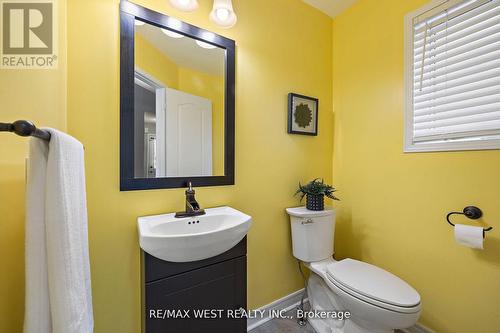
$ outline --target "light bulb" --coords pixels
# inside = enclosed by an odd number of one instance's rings
[[[211,20],[218,25],[224,28],[229,28],[235,25],[237,20],[237,17],[233,9],[231,0],[214,0],[213,8],[209,16]]]
[[[135,26],[141,26],[145,24],[145,22],[139,20],[135,20]]]
[[[184,37],[182,34],[178,33],[175,32],[167,29],[163,29],[162,27],[161,31],[166,35],[172,38],[174,38],[178,39]]]
[[[230,14],[229,10],[228,10],[225,8],[221,8],[216,10],[216,15],[218,19],[222,21],[226,21],[228,18]]]
[[[198,1],[196,0],[170,0],[171,5],[180,10],[189,12],[192,11],[196,10],[198,7]]]

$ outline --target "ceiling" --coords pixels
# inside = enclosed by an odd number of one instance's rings
[[[353,5],[357,0],[302,0],[306,3],[318,9],[333,18],[341,13],[349,7]]]
[[[195,43],[195,40],[188,37],[177,39],[169,37],[162,32],[160,28],[147,24],[136,26],[137,32],[158,49],[166,56],[180,67],[188,68],[206,73],[212,75],[219,76],[223,76],[225,63],[225,50],[221,48],[209,49],[202,48]]]

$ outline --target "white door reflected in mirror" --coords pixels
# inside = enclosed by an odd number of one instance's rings
[[[172,177],[181,176],[212,176],[212,102],[208,99],[172,89],[167,89],[167,93],[166,122],[167,126],[165,138],[166,152],[166,169],[161,171],[160,176]]]

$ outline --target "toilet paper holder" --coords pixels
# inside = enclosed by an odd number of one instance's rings
[[[475,220],[480,218],[483,214],[481,210],[477,207],[473,206],[468,206],[464,208],[462,212],[451,212],[447,214],[446,219],[449,224],[455,228],[455,224],[454,224],[450,221],[450,217],[455,214],[464,215],[468,218],[471,219]],[[485,232],[493,229],[493,227],[489,227],[487,228],[483,228],[483,239],[485,236]]]

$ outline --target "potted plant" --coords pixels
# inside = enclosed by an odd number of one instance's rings
[[[310,182],[305,185],[301,185],[299,181],[299,188],[294,195],[301,194],[301,202],[306,195],[306,208],[311,210],[319,211],[324,210],[324,196],[334,200],[340,200],[332,194],[337,190],[331,186],[324,183],[323,179],[317,178]]]

